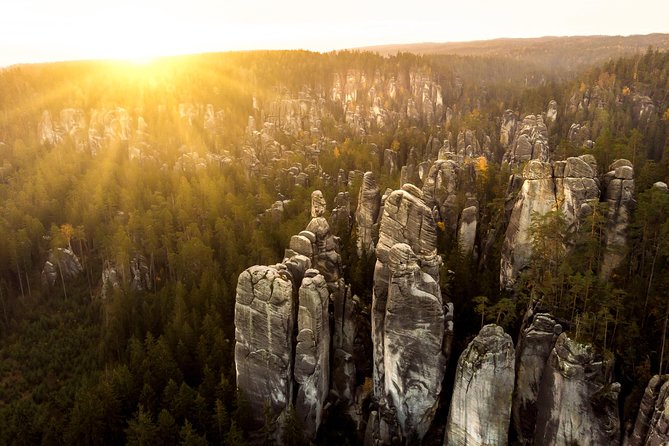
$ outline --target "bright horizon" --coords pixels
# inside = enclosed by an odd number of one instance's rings
[[[365,2],[345,0],[322,6],[303,0],[237,2],[209,0],[178,1],[174,0],[117,0],[113,5],[95,0],[62,0],[58,2],[33,0],[30,4],[14,2],[4,6],[0,22],[0,67],[21,63],[97,59],[143,60],[163,56],[209,52],[264,49],[300,49],[325,51],[366,46],[431,42],[457,42],[503,38],[530,38],[547,36],[651,34],[669,32],[669,1],[639,0],[632,5],[627,1],[565,0],[540,9],[519,0],[496,1],[486,0],[463,2],[420,0],[407,1],[389,0],[369,0]]]

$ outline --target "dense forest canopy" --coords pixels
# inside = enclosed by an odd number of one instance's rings
[[[642,53],[586,67],[583,63],[547,70],[544,61],[516,60],[495,52],[487,57],[402,53],[387,57],[357,50],[323,54],[301,51],[272,51],[197,55],[161,59],[147,66],[106,62],[78,62],[15,66],[0,71],[0,444],[244,444],[245,401],[235,391],[233,316],[238,275],[250,265],[280,263],[291,237],[308,224],[311,190],[321,189],[329,207],[338,191],[349,191],[354,212],[361,178],[348,173],[356,170],[377,172],[381,190],[399,188],[400,169],[385,168],[384,151],[395,152],[398,167],[405,165],[434,138],[449,139],[452,148],[468,130],[481,144],[476,190],[481,203],[481,220],[477,242],[478,259],[463,258],[450,238],[440,234],[439,249],[445,262],[442,276],[456,310],[456,352],[462,350],[483,321],[496,321],[516,336],[528,302],[538,296],[577,338],[616,358],[616,372],[623,386],[624,420],[634,418],[642,390],[651,374],[668,371],[669,355],[665,347],[669,306],[669,196],[652,185],[669,181],[669,53],[650,48]],[[591,153],[603,175],[615,159],[630,159],[635,173],[636,203],[623,262],[607,282],[597,278],[603,251],[602,230],[604,209],[597,209],[577,232],[569,232],[559,212],[535,218],[531,228],[535,254],[514,291],[499,290],[499,262],[509,175],[521,169],[506,162],[499,129],[507,108],[522,116],[545,114],[551,100],[557,103],[557,116],[547,133],[554,160]],[[366,307],[370,306],[373,259],[355,253],[355,231],[341,235],[345,278]],[[353,434],[326,426],[318,441],[332,445],[354,440]],[[441,116],[428,115],[423,102],[415,116],[407,105],[419,97],[442,102]],[[584,138],[571,137],[574,123],[589,130]],[[566,239],[572,250],[554,249]],[[337,181],[343,170],[349,181]],[[578,57],[579,49],[564,48]]]

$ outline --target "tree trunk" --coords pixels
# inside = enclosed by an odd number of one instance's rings
[[[651,266],[651,270],[648,282],[645,299],[644,308],[642,316],[642,323],[641,327],[643,328],[645,324],[647,314],[646,313],[649,300],[650,292],[654,275],[654,270],[659,250],[659,239],[656,242],[656,248],[655,252]]]

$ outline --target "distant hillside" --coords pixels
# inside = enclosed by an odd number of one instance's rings
[[[650,46],[656,49],[666,51],[669,47],[669,34],[656,33],[647,35],[619,36],[585,36],[526,38],[504,38],[481,41],[438,43],[426,43],[385,45],[356,48],[360,50],[376,52],[382,55],[391,55],[400,52],[407,52],[421,54],[450,54],[467,56],[503,57],[521,61],[530,61],[545,68],[559,67],[568,71],[573,72],[611,59],[643,52]]]

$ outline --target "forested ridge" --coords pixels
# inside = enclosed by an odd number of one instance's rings
[[[669,369],[669,195],[653,184],[669,181],[669,54],[649,48],[645,53],[591,67],[572,77],[504,58],[400,54],[388,58],[366,52],[313,53],[301,51],[212,54],[161,59],[146,67],[101,61],[17,66],[0,70],[0,444],[246,444],[247,404],[235,386],[235,295],[239,274],[251,265],[272,265],[282,260],[290,239],[308,224],[311,191],[320,189],[329,207],[339,191],[350,192],[352,216],[364,171],[375,171],[381,191],[400,187],[400,170],[436,138],[457,147],[459,136],[476,138],[476,191],[481,211],[474,255],[464,256],[444,229],[439,233],[439,253],[444,260],[442,282],[455,307],[455,353],[462,351],[484,322],[497,322],[516,338],[528,305],[537,301],[559,319],[572,336],[615,359],[623,422],[633,423],[644,387],[652,375]],[[633,166],[636,202],[620,264],[606,281],[598,276],[605,253],[606,204],[598,207],[573,232],[558,211],[533,218],[530,230],[534,252],[513,290],[500,290],[500,251],[509,214],[509,175],[521,172],[522,166],[509,164],[499,136],[505,110],[540,116],[554,99],[558,110],[547,136],[554,160],[591,153],[602,176],[616,159],[628,159]],[[356,253],[356,228],[340,232],[344,276],[368,313],[371,304],[373,259]],[[336,409],[319,432],[318,444],[353,444],[359,439]],[[292,425],[281,434],[289,445],[302,441],[300,427]],[[396,168],[389,167],[387,151],[395,152]],[[423,97],[414,114],[410,104]]]

